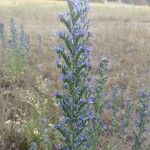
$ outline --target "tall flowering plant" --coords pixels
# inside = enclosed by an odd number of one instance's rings
[[[92,111],[90,111],[91,107],[90,104],[94,103],[94,98],[90,97],[89,86],[90,79],[89,75],[90,69],[89,56],[90,48],[88,40],[90,36],[90,32],[88,32],[88,23],[87,19],[88,5],[87,0],[66,0],[69,8],[69,12],[58,15],[60,19],[64,24],[69,32],[62,31],[58,32],[58,36],[62,44],[58,44],[55,49],[58,55],[58,60],[56,61],[57,65],[61,72],[61,79],[63,82],[63,90],[61,94],[57,94],[55,95],[58,101],[60,107],[64,115],[60,119],[60,123],[56,127],[60,132],[62,136],[63,140],[63,149],[73,150],[77,150],[84,149],[88,147],[89,139],[88,125],[92,116]]]
[[[6,41],[4,33],[5,29],[4,24],[0,22],[0,48],[4,48],[5,46],[5,39]]]
[[[21,24],[20,31],[22,32],[18,32],[16,24],[14,19],[12,17],[10,20],[10,36],[7,36],[5,29],[5,25],[2,23],[0,23],[0,46],[2,53],[2,55],[4,66],[6,73],[12,76],[13,75],[18,75],[23,71],[24,71],[27,66],[27,62],[28,62],[27,58],[29,49],[30,39],[30,38],[26,33],[23,26]]]
[[[93,108],[94,116],[92,120],[91,121],[92,132],[91,139],[91,149],[94,150],[96,149],[100,134],[102,133],[103,126],[102,119],[102,114],[104,110],[105,103],[104,96],[106,85],[107,80],[109,76],[109,61],[105,58],[101,57],[97,72],[98,76],[98,78],[96,80],[96,85],[94,89],[95,95],[95,102],[93,104]]]
[[[142,148],[144,144],[147,139],[146,138],[149,131],[149,108],[150,94],[142,91],[138,93],[138,99],[139,105],[137,109],[136,116],[134,120],[136,126],[135,127],[137,128],[135,128],[133,142],[131,148],[133,150],[138,150],[142,149]]]

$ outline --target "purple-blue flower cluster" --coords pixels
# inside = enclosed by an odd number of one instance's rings
[[[1,21],[0,23],[0,47],[5,48],[5,41],[6,43],[5,39],[6,41],[4,31],[5,28],[3,23]]]
[[[30,38],[26,33],[25,34],[24,28],[21,24],[21,28],[20,26],[21,30],[20,43],[19,48],[22,49],[29,50]]]
[[[9,43],[10,41],[10,46],[14,48],[15,49],[17,49],[18,41],[18,36],[15,22],[13,18],[11,18],[10,21],[10,27],[11,37]]]
[[[146,140],[146,137],[149,131],[149,129],[147,127],[149,124],[150,119],[148,113],[149,115],[150,101],[150,93],[149,93],[142,91],[138,93],[138,103],[139,105],[137,109],[135,118],[134,120],[135,124],[135,128],[136,130],[132,133],[134,133],[133,144],[132,142],[131,149],[133,150],[137,150],[141,149],[143,145]]]
[[[123,135],[126,134],[128,128],[130,124],[131,119],[132,107],[132,102],[130,97],[128,97],[125,99],[124,106],[124,112],[123,121],[121,123],[121,131]]]

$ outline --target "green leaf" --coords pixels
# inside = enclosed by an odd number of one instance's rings
[[[71,22],[68,21],[70,20],[66,20],[63,16],[61,19],[61,20],[67,28],[69,31],[70,33],[71,31]]]
[[[71,61],[68,59],[71,58],[64,53],[65,52],[59,51],[58,50],[58,54],[60,54],[67,65],[69,69],[70,67],[71,69]]]
[[[76,73],[77,75],[84,69],[88,67],[86,66],[88,65],[84,64],[82,65],[76,69]]]
[[[75,56],[75,63],[77,63],[82,53],[84,53],[83,49],[81,49]]]
[[[72,48],[73,50],[72,46],[73,47],[71,42],[69,36],[63,35],[65,36],[61,36],[60,39],[62,39],[67,47],[67,48],[70,52],[71,54],[72,52]]]

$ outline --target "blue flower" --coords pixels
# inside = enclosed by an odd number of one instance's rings
[[[91,70],[92,67],[90,61],[88,61],[87,64],[86,64],[88,69]]]
[[[88,99],[88,103],[91,104],[95,103],[95,98],[93,97],[89,97]]]
[[[59,57],[55,62],[56,65],[60,65],[61,63],[60,64],[61,60]]]
[[[64,37],[65,36],[65,32],[63,31],[59,31],[55,33],[57,34],[56,35],[60,38],[60,37]]]
[[[65,80],[69,80],[73,78],[73,74],[74,73],[70,72],[69,73],[65,75],[63,74],[60,75],[60,80],[65,81]]]
[[[65,116],[61,116],[60,120],[61,124],[65,124],[67,122],[67,118]]]
[[[65,50],[64,45],[63,44],[59,44],[53,49],[57,52],[60,52],[58,51],[64,52]]]
[[[95,118],[94,114],[93,114],[92,110],[88,112],[87,117],[87,118],[91,120]]]
[[[64,145],[63,150],[71,150],[66,146],[65,147]]]
[[[52,95],[53,97],[57,97],[59,95],[58,92],[53,92]]]
[[[88,77],[87,80],[89,82],[91,82],[92,78],[90,77]]]

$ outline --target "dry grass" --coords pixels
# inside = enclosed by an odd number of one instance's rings
[[[123,93],[129,93],[135,100],[135,97],[137,90],[142,89],[150,90],[150,7],[145,6],[139,7],[141,6],[115,5],[116,4],[107,5],[96,3],[91,3],[91,10],[89,15],[90,21],[90,29],[93,34],[91,41],[93,49],[91,58],[94,70],[95,71],[98,61],[101,55],[111,58],[112,64],[112,69],[110,81],[111,84],[118,83],[121,88]],[[52,88],[59,88],[57,72],[54,65],[55,54],[53,52],[53,48],[57,41],[55,36],[55,32],[63,28],[57,17],[58,13],[64,11],[66,7],[64,2],[51,2],[48,0],[29,0],[25,1],[17,0],[0,0],[0,18],[8,27],[10,18],[13,16],[18,24],[23,24],[26,30],[33,40],[33,48],[37,35],[41,35],[43,39],[43,51],[37,68],[32,70],[28,70],[25,74],[21,75],[16,81],[8,81],[2,72],[0,72],[0,98],[2,106],[0,109],[2,113],[0,119],[2,119],[1,124],[6,120],[12,112],[16,113],[17,110],[12,110],[12,108],[16,109],[16,105],[22,109],[28,112],[28,106],[24,106],[18,93],[24,93],[27,89],[34,93],[35,78],[40,75],[51,80],[52,84]],[[50,89],[48,93],[49,93],[53,90]],[[7,89],[7,84],[9,85]]]
[[[150,52],[149,48],[150,28],[150,8],[148,7],[131,6],[123,5],[119,6],[114,4],[115,5],[103,5],[95,2],[92,6],[90,14],[91,25],[90,29],[93,33],[93,36],[91,40],[91,43],[93,47],[93,52],[94,58],[93,63],[96,63],[100,55],[106,55],[112,59],[114,68],[113,79],[119,79],[123,84],[126,89],[130,84],[134,87],[144,87],[148,88],[150,84],[149,81],[149,69],[150,61],[149,63]],[[29,34],[35,38],[39,33],[44,38],[45,49],[49,49],[49,53],[51,53],[55,43],[56,43],[56,38],[54,35],[57,30],[63,28],[58,19],[57,16],[59,12],[64,11],[64,2],[50,2],[47,0],[41,1],[18,1],[12,2],[8,1],[7,5],[3,5],[3,1],[0,2],[1,7],[0,12],[0,17],[7,25],[9,21],[10,17],[14,17],[18,24],[23,24]]]

